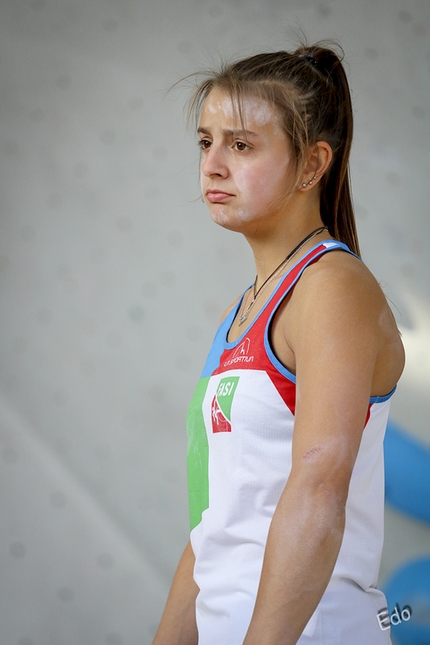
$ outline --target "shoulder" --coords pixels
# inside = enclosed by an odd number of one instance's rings
[[[316,348],[329,345],[338,351],[346,345],[357,349],[366,347],[367,351],[378,352],[378,348],[391,338],[398,335],[397,325],[381,288],[374,276],[361,260],[349,253],[333,250],[320,257],[317,261],[307,267],[297,284],[285,310],[284,327],[287,342],[295,354],[304,346]]]
[[[353,312],[358,309],[360,313],[360,318],[364,316],[376,319],[380,313],[388,308],[388,304],[381,288],[376,279],[363,261],[351,254],[341,250],[334,250],[324,254],[315,262],[307,267],[295,288],[290,303],[295,307],[314,307],[322,308],[332,315]]]
[[[320,360],[322,368],[325,361],[330,361],[331,365],[345,361],[363,366],[363,359],[374,371],[372,394],[386,393],[396,384],[404,365],[404,351],[395,319],[382,290],[374,276],[362,261],[347,252],[330,251],[306,269],[297,284],[285,310],[283,330],[286,343],[294,355],[294,364],[309,360],[314,364]]]

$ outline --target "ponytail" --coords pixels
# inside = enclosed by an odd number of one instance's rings
[[[320,183],[320,210],[323,223],[327,226],[331,235],[344,243],[355,253],[360,257],[360,251],[350,183],[349,160],[353,134],[353,115],[350,89],[344,68],[342,64],[343,50],[340,58],[332,49],[317,44],[310,47],[302,47],[295,53],[308,59],[311,57],[315,62],[314,67],[326,78],[327,87],[324,92],[326,106],[325,125],[321,122],[318,129],[333,149],[333,162]]]

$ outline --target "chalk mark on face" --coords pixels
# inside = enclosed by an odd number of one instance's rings
[[[218,223],[229,228],[236,228],[237,224],[265,219],[284,205],[291,177],[291,151],[281,124],[281,118],[276,109],[267,100],[251,95],[242,98],[240,113],[229,94],[215,87],[210,93],[204,102],[199,130],[199,134],[208,136],[211,144],[202,150],[201,182],[203,195],[208,188],[225,191],[233,195],[234,199],[225,204],[217,203],[208,204],[212,218]],[[239,147],[239,142],[247,145]]]

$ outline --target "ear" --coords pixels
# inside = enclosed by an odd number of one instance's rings
[[[319,182],[331,164],[333,157],[333,152],[331,147],[326,141],[319,141],[310,148],[308,160],[305,166],[300,185],[300,190],[310,190]]]

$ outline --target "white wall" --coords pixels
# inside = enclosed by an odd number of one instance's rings
[[[187,94],[185,87],[165,92],[176,80],[225,56],[294,47],[292,28],[302,26],[310,40],[335,37],[344,45],[356,114],[356,135],[352,171],[363,257],[381,282],[402,328],[408,353],[408,365],[392,407],[392,418],[414,435],[429,441],[430,395],[430,289],[429,146],[430,6],[427,0],[314,1],[80,0],[2,0],[0,7],[0,207],[0,292],[2,317],[0,343],[0,504],[1,514],[0,641],[6,645],[117,645],[149,643],[161,611],[173,569],[187,538],[184,414],[222,310],[253,278],[252,258],[243,240],[212,225],[199,198],[196,148],[193,132],[186,132],[182,110]],[[388,509],[382,580],[403,560],[429,550],[430,529]]]

